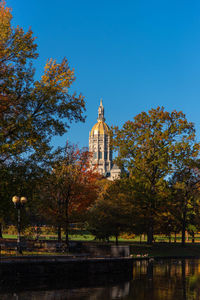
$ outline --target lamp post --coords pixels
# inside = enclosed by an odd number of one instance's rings
[[[21,229],[21,208],[23,208],[23,207],[27,201],[27,198],[23,196],[24,197],[13,196],[12,199],[13,204],[14,202],[15,208],[16,208],[18,213],[17,220],[17,228],[18,232],[17,243],[17,252],[20,254],[22,254],[21,243],[21,235],[20,237]]]

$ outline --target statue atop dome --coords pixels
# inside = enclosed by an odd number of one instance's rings
[[[100,121],[105,122],[104,113],[104,108],[102,102],[102,98],[100,101],[100,105],[98,109],[98,119],[96,120]]]

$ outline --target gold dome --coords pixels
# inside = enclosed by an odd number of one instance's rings
[[[93,127],[90,134],[91,134],[91,136],[95,134],[109,134],[109,130],[110,130],[108,126],[105,122],[99,120]]]

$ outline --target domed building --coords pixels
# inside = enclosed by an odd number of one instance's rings
[[[93,153],[93,157],[92,158],[91,163],[93,167],[97,166],[98,170],[98,172],[106,177],[110,180],[113,180],[119,178],[121,171],[116,165],[113,165],[112,156],[112,152],[110,148],[110,137],[109,126],[105,123],[104,112],[104,108],[101,99],[100,104],[100,105],[98,109],[98,115],[97,122],[92,128],[92,129],[89,134],[89,151]]]

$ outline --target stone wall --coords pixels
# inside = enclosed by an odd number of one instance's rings
[[[56,256],[51,258],[47,257],[29,257],[6,259],[1,259],[0,264],[0,291],[2,287],[5,289],[7,285],[10,288],[17,286],[25,286],[27,287],[33,284],[35,285],[52,285],[52,287],[56,284],[62,286],[73,282],[87,282],[98,276],[105,278],[108,277],[125,278],[129,279],[132,275],[133,261],[129,258],[123,258],[81,259],[72,259],[61,256]]]
[[[111,257],[129,257],[130,255],[130,247],[126,245],[121,245],[119,246],[107,244],[91,243],[82,243],[82,245],[79,245],[80,250],[81,248],[81,253],[87,253],[92,256],[98,257],[102,257],[106,256]]]

